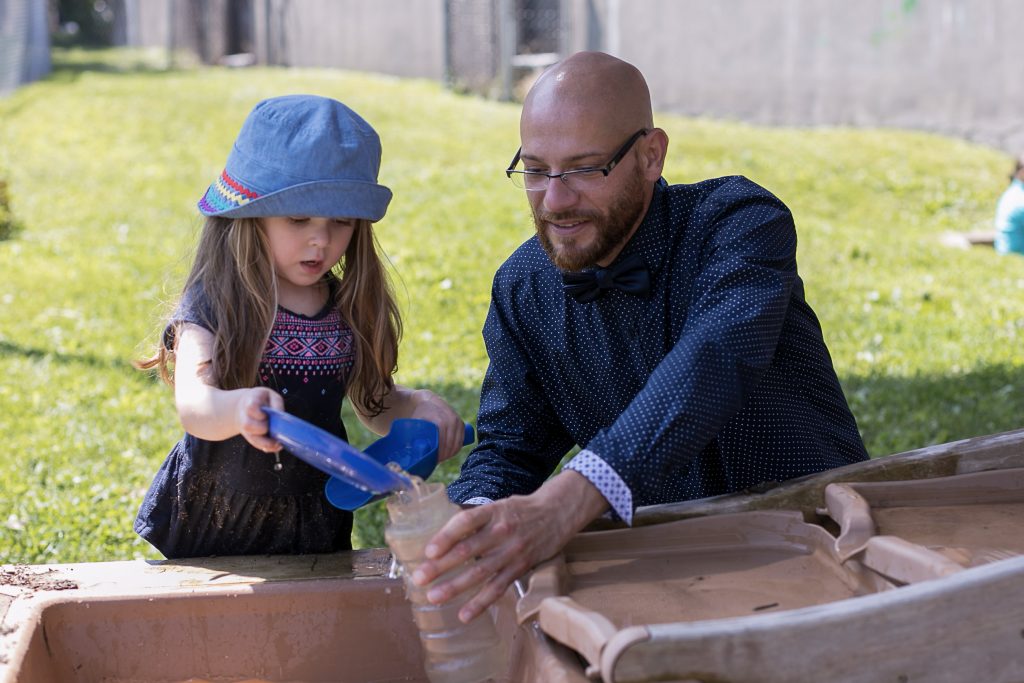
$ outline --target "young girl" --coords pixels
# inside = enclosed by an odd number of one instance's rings
[[[463,423],[446,402],[427,390],[413,391],[392,383],[402,324],[370,225],[384,216],[392,192],[376,182],[380,163],[380,140],[369,124],[339,101],[298,94],[261,101],[246,118],[223,172],[197,204],[206,218],[191,272],[155,355],[136,364],[141,369],[158,368],[162,378],[174,386],[177,411],[186,433],[168,455],[145,497],[133,528],[168,558],[222,555],[328,552],[350,548],[352,514],[330,506],[323,493],[327,476],[287,453],[268,436],[264,405],[285,410],[345,439],[341,405],[347,394],[362,423],[383,435],[396,417],[415,417],[434,421],[441,429],[440,457],[451,457],[461,446]]]

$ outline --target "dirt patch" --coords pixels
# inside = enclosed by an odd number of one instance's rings
[[[25,565],[15,565],[0,569],[0,586],[12,586],[41,591],[70,590],[77,589],[79,585],[74,581],[63,578],[56,570],[50,569],[41,570]]]

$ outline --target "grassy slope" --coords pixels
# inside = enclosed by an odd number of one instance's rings
[[[494,269],[532,231],[525,203],[500,172],[516,146],[518,106],[453,95],[430,83],[328,71],[248,70],[152,71],[126,53],[65,53],[54,76],[0,101],[0,176],[8,176],[13,209],[25,230],[0,245],[0,427],[8,452],[0,462],[0,561],[36,563],[159,557],[131,531],[131,521],[146,486],[179,431],[168,390],[127,364],[153,342],[164,306],[180,287],[197,227],[193,203],[220,169],[238,127],[253,103],[265,97],[299,91],[338,97],[365,116],[380,132],[384,145],[382,180],[397,192],[388,215],[376,228],[379,240],[396,265],[406,325],[399,380],[444,393],[468,418],[474,415],[486,359],[479,335]],[[672,141],[666,177],[674,183],[739,172],[769,187],[790,205],[798,221],[800,270],[871,454],[876,455],[1017,427],[1024,402],[1024,364],[1016,344],[1024,319],[1024,260],[979,249],[961,253],[938,244],[942,231],[985,229],[1010,163],[1002,154],[958,141],[913,132],[763,129],[739,124],[658,116]],[[358,514],[356,544],[380,544],[381,509],[376,505]],[[370,437],[348,415],[354,442],[364,445]],[[450,478],[456,462],[437,475]]]

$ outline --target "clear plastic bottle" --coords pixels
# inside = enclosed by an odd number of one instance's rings
[[[502,680],[506,667],[504,648],[498,635],[490,612],[485,612],[468,624],[463,624],[458,618],[458,611],[470,596],[460,596],[442,605],[434,605],[425,598],[429,588],[411,584],[411,575],[424,560],[424,549],[430,538],[460,509],[450,502],[443,483],[418,483],[414,488],[393,494],[386,502],[390,520],[385,530],[386,542],[402,567],[407,597],[411,603],[414,620],[419,630],[427,676],[431,683],[476,683]],[[461,566],[438,578],[435,583],[459,572]]]

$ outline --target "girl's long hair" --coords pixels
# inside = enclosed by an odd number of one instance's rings
[[[216,386],[225,390],[256,386],[260,362],[275,319],[277,305],[276,282],[269,246],[264,229],[258,219],[207,217],[198,244],[194,261],[183,291],[188,292],[196,286],[204,292],[209,303],[211,320],[205,321],[214,334],[213,356],[210,360],[210,377]],[[378,415],[384,408],[384,396],[392,390],[402,327],[390,280],[369,221],[359,219],[343,259],[329,274],[334,304],[354,332],[355,358],[346,391],[359,411],[367,415]],[[157,368],[161,379],[173,385],[174,351],[166,348],[162,339],[153,355],[135,362],[135,367],[144,370]]]
[[[348,395],[357,409],[365,415],[375,416],[384,411],[384,396],[394,388],[393,375],[397,368],[398,347],[402,332],[402,324],[391,281],[385,268],[370,220],[359,219],[343,260],[331,275],[340,281],[334,300],[343,320],[347,321],[353,331],[355,344],[355,361],[348,384]]]

